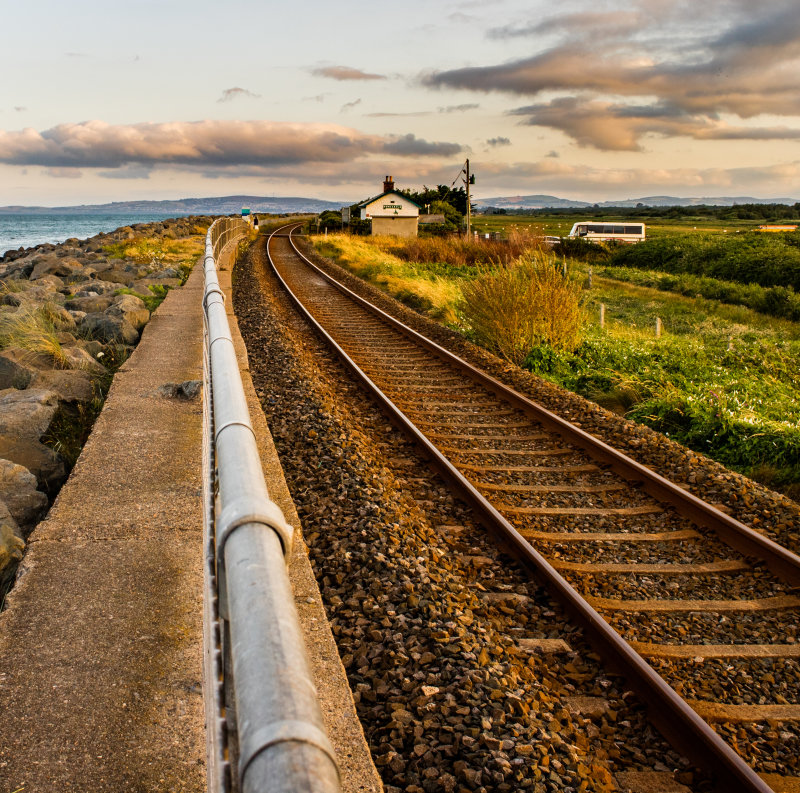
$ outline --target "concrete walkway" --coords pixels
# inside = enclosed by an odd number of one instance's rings
[[[201,319],[202,270],[197,266],[183,289],[171,291],[146,328],[136,351],[116,376],[105,406],[77,465],[46,519],[32,534],[20,577],[0,618],[0,793],[201,791],[205,789],[205,740],[202,685],[201,402],[163,398],[158,392],[160,385],[201,378],[202,342]],[[291,560],[298,601],[315,600],[301,614],[308,634],[325,634],[312,653],[314,670],[330,679],[319,679],[326,717],[346,738],[331,734],[345,770],[346,790],[380,790],[380,784],[366,749],[327,623],[319,629],[320,597],[305,556]],[[269,473],[274,483],[283,481],[264,422]]]

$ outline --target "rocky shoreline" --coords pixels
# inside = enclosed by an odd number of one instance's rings
[[[114,372],[131,353],[156,306],[168,289],[182,284],[187,271],[164,260],[159,244],[196,238],[199,252],[210,217],[188,217],[124,227],[83,240],[72,238],[60,244],[42,244],[31,248],[7,251],[0,259],[0,592],[9,589],[28,537],[61,487],[100,408]],[[120,254],[139,240],[148,240],[135,257]]]

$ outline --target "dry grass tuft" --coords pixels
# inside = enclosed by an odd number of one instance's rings
[[[39,306],[24,307],[13,313],[0,316],[0,348],[12,346],[25,350],[33,354],[44,355],[50,358],[57,367],[69,368],[69,361],[57,338],[59,330],[59,316],[57,307],[50,303],[45,303]]]
[[[485,268],[480,275],[462,286],[461,315],[478,342],[518,365],[522,364],[532,349],[538,344],[545,343],[556,349],[574,350],[580,342],[580,333],[585,320],[585,313],[581,304],[581,284],[562,273],[561,267],[552,256],[540,251],[532,251],[520,257],[514,262]]]

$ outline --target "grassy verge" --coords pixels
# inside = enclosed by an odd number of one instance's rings
[[[589,318],[581,342],[573,352],[559,351],[543,343],[536,346],[522,365],[544,377],[650,427],[753,478],[796,498],[800,497],[800,323],[769,317],[741,305],[730,305],[694,294],[687,296],[594,274],[591,289],[584,289],[583,304]],[[318,251],[400,300],[478,340],[460,312],[463,285],[475,278],[476,267],[449,265],[441,261],[408,261],[397,254],[403,241],[332,235],[314,241]],[[588,284],[588,264],[569,261],[569,270]],[[600,303],[605,306],[605,327],[599,328]],[[655,338],[655,318],[662,321],[662,336]],[[705,287],[719,289],[721,282],[708,278]]]
[[[767,317],[748,309],[595,277],[593,290],[586,293],[585,305],[591,318],[581,345],[573,354],[538,347],[524,364],[535,372],[636,421],[642,423],[757,480],[798,498],[800,491],[800,324]],[[599,304],[605,305],[605,328],[599,328]],[[664,323],[660,339],[655,335],[656,316]]]
[[[198,258],[204,251],[204,237],[199,232],[198,235],[181,239],[172,239],[157,237],[138,236],[131,239],[104,246],[103,250],[109,257],[130,260],[138,264],[158,267],[162,269],[171,268],[175,269],[179,278],[185,282]]]
[[[458,267],[439,261],[407,261],[396,254],[403,248],[398,238],[384,237],[363,237],[344,235],[329,235],[314,239],[314,245],[318,252],[327,257],[406,304],[452,326],[457,325],[457,304],[461,296],[459,281],[473,275],[472,268]]]

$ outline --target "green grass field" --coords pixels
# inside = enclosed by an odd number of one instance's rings
[[[568,260],[569,273],[584,283],[582,301],[588,317],[579,346],[569,352],[540,345],[530,351],[523,366],[616,412],[655,429],[688,446],[795,498],[800,497],[800,323],[761,314],[742,306],[630,283],[610,277],[614,268],[594,265],[590,289],[588,263]],[[461,287],[477,273],[475,267],[449,265],[437,257],[439,246],[408,243],[409,251],[425,254],[410,262],[403,252],[404,241],[331,234],[315,241],[319,251],[397,298],[471,337],[471,331],[460,309]],[[599,327],[600,305],[605,307],[605,326]],[[661,337],[655,338],[656,318],[661,320]]]
[[[525,232],[536,235],[566,236],[575,222],[596,222],[596,220],[579,215],[544,215],[540,216],[522,215],[474,215],[472,219],[472,228],[480,233],[499,232],[505,236],[515,232]],[[695,232],[730,233],[752,230],[758,227],[764,220],[737,220],[724,222],[716,219],[702,218],[692,218],[684,220],[664,219],[648,219],[645,215],[641,218],[616,216],[612,212],[601,219],[621,222],[642,221],[646,224],[648,237],[654,237]]]

